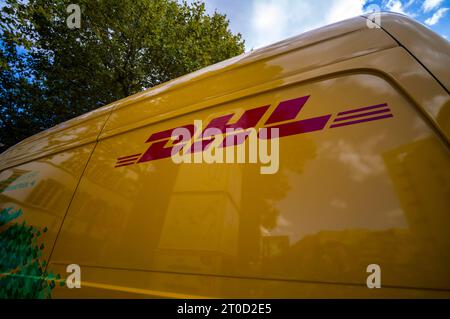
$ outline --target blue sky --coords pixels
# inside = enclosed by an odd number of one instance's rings
[[[230,21],[231,31],[241,33],[246,42],[246,51],[254,48],[258,48],[303,32],[364,13],[370,5],[375,4],[385,11],[399,12],[412,17],[444,37],[450,40],[450,0],[204,0],[207,9],[210,14],[216,9],[221,13],[225,13]]]

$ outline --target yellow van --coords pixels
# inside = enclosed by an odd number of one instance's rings
[[[382,13],[378,26],[363,16],[336,23],[236,57],[147,90],[51,128],[15,145],[0,155],[0,208],[1,254],[0,295],[62,298],[95,297],[130,298],[307,298],[450,297],[450,68],[450,43],[418,23],[400,14]],[[257,131],[257,142],[279,153],[271,170],[263,171],[270,163],[262,157],[237,161],[207,161],[204,155],[209,150],[237,151],[250,137],[233,144],[238,134]],[[189,139],[172,133],[177,129],[193,134]],[[182,150],[187,151],[177,162],[173,155]],[[193,161],[182,161],[191,153]]]

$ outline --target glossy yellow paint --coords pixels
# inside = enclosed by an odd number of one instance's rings
[[[17,221],[21,222],[25,221],[30,225],[41,228],[47,227],[49,231],[42,235],[40,244],[44,244],[43,259],[48,260],[69,205],[88,159],[94,147],[94,142],[86,145],[59,152],[3,170],[0,174],[0,210],[5,208],[22,209],[24,213]]]
[[[59,204],[53,208],[52,219],[45,219],[45,213],[32,205],[31,195],[22,190],[5,189],[0,195],[0,208],[11,204],[24,209],[24,218],[38,225],[53,223],[46,244],[52,248],[58,234],[50,260],[49,269],[64,275],[66,265],[76,263],[82,268],[82,289],[57,288],[55,297],[72,298],[82,297],[209,298],[273,297],[277,298],[352,297],[376,298],[381,297],[450,297],[450,187],[449,120],[450,98],[445,86],[445,71],[429,69],[403,47],[414,43],[414,33],[406,40],[395,39],[382,29],[368,29],[364,17],[358,17],[301,35],[212,66],[115,103],[75,121],[78,131],[72,127],[31,139],[2,155],[0,182],[19,170],[38,171],[42,178],[31,191],[57,181],[63,186],[49,189],[45,195]],[[335,114],[349,109],[384,103],[388,104],[394,117],[330,129],[330,122],[323,130],[280,138],[280,170],[274,175],[260,175],[259,164],[175,164],[170,158],[114,168],[117,157],[144,152],[149,147],[146,141],[151,134],[202,120],[206,123],[213,119],[233,112],[235,121],[247,109],[270,104],[270,112],[282,101],[306,95],[311,95],[298,117],[304,119],[326,114]],[[382,289],[367,289],[366,266],[379,263],[382,271]],[[52,154],[34,152],[32,147],[47,140],[58,140]],[[401,30],[402,22],[412,24],[406,17],[386,14],[389,26]],[[70,134],[86,143],[68,144],[64,138]],[[34,155],[23,164],[28,152]]]

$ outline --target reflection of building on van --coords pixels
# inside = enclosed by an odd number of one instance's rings
[[[53,297],[261,297],[290,298],[313,297],[450,297],[450,155],[449,150],[450,124],[450,46],[448,42],[416,22],[401,15],[385,13],[381,15],[382,28],[367,28],[366,17],[358,17],[318,29],[214,65],[111,104],[26,139],[0,155],[0,209],[22,210],[24,214],[0,228],[3,232],[17,221],[49,230],[38,238],[44,244],[41,259],[49,262],[46,271],[66,275],[66,265],[77,264],[82,268],[81,289],[55,287]],[[223,135],[229,127],[255,128],[270,127],[279,128],[279,169],[275,174],[261,175],[258,163],[173,163],[170,154],[180,141],[171,139],[170,134],[176,128],[192,126],[197,120],[211,124]],[[368,264],[378,264],[381,268],[381,289],[367,289]],[[193,140],[206,147],[210,140]]]

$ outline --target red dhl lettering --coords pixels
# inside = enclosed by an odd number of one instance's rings
[[[184,141],[180,138],[172,140],[172,132],[178,128],[185,128],[194,136],[197,128],[192,124],[187,124],[183,126],[169,129],[151,134],[145,142],[151,144],[145,152],[117,158],[115,167],[121,167],[129,165],[167,158],[184,147],[189,142],[193,143],[188,151],[192,153],[206,150],[213,141],[217,134],[212,134],[211,128],[223,135],[227,133],[227,129],[234,129],[238,131],[226,135],[220,147],[235,146],[244,142],[249,134],[243,130],[257,127],[261,120],[268,111],[270,104],[246,110],[235,123],[229,123],[235,113],[229,114],[212,119],[202,131],[200,138],[194,141]],[[305,119],[297,119],[303,107],[311,96],[307,95],[301,97],[283,101],[278,104],[261,127],[269,129],[267,134],[260,134],[259,139],[271,139],[270,128],[278,128],[278,138],[317,131],[324,129],[332,116],[332,114],[327,114]],[[386,103],[357,108],[341,112],[336,115],[329,128],[335,128],[394,117]]]

